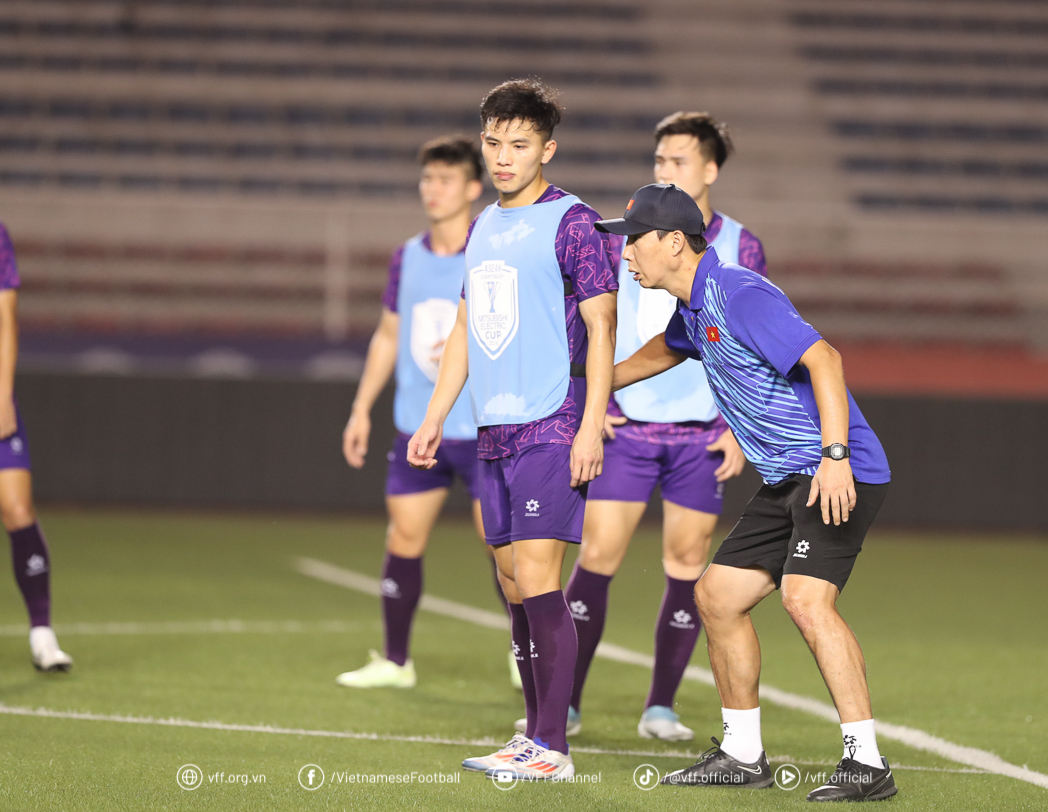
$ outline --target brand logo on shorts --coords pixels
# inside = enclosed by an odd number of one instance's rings
[[[810,548],[810,544],[805,540],[803,540],[797,544],[796,551],[793,555],[793,557],[803,558],[807,558],[807,553]]]
[[[27,560],[26,575],[33,576],[41,574],[47,570],[47,565],[44,557],[38,554],[34,554]]]
[[[586,621],[590,620],[588,613],[588,608],[584,601],[579,600],[569,602],[569,609],[572,615],[575,620]]]
[[[695,629],[692,616],[687,612],[683,610],[677,610],[673,616],[673,620],[668,624],[672,627],[680,629]]]
[[[538,656],[535,644],[533,640],[529,640],[530,644],[530,654],[531,658],[537,658]]]
[[[22,439],[17,436],[13,436],[9,442],[9,446],[13,454],[21,454],[25,448]]]
[[[531,499],[525,504],[526,510],[525,517],[539,517],[539,512],[540,504],[536,499]]]
[[[397,599],[401,597],[399,586],[396,581],[390,578],[385,578],[380,583],[380,590],[382,595],[388,598]]]
[[[516,660],[522,660],[520,646],[515,641],[512,645],[512,651],[513,655]]]

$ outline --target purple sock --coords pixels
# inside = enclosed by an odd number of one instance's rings
[[[495,589],[499,602],[508,615],[509,614],[508,603],[506,599],[499,580],[497,563],[492,557],[491,562]]]
[[[534,649],[532,660],[538,707],[538,719],[532,738],[536,743],[567,755],[566,726],[578,646],[575,627],[562,590],[524,599]]]
[[[578,642],[578,654],[574,674],[571,707],[580,710],[582,692],[587,675],[605,626],[608,595],[612,576],[605,576],[586,570],[576,563],[564,593],[575,625]]]
[[[387,552],[383,568],[381,586],[383,613],[386,638],[385,657],[399,665],[404,665],[408,659],[411,627],[422,590],[422,558],[403,558]]]
[[[674,707],[674,698],[699,636],[701,624],[694,598],[694,588],[698,579],[690,580],[674,579],[667,575],[664,595],[655,629],[655,643],[654,666],[651,686],[645,707],[657,706]]]
[[[535,681],[530,656],[530,628],[527,614],[523,605],[509,603],[508,608],[511,621],[511,634],[513,650],[520,674],[525,704],[527,727],[525,734],[528,738],[533,738],[538,717],[538,706]]]
[[[47,543],[37,523],[30,526],[9,532],[13,565],[16,580],[28,611],[31,627],[40,626],[50,626],[50,564]]]

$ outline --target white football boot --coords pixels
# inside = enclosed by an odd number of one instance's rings
[[[72,658],[59,648],[55,634],[51,626],[37,626],[31,628],[29,638],[33,665],[38,670],[44,672],[68,672],[73,664]]]
[[[576,772],[570,755],[551,750],[532,743],[532,747],[514,759],[502,765],[489,768],[485,773],[490,777],[501,779],[505,776],[526,781],[554,781],[570,779]]]
[[[664,706],[651,706],[645,710],[638,725],[638,733],[640,737],[648,739],[660,739],[666,741],[691,741],[694,737],[694,731],[681,723],[678,714],[668,707]]]
[[[486,772],[492,768],[500,769],[521,755],[533,751],[536,745],[523,734],[519,733],[514,735],[506,745],[494,753],[487,756],[464,759],[462,763],[463,768],[470,771]]]
[[[344,687],[364,688],[391,687],[408,689],[416,686],[416,675],[412,660],[408,659],[403,666],[399,665],[371,650],[369,654],[370,662],[361,668],[356,670],[342,673],[336,679],[337,684]]]

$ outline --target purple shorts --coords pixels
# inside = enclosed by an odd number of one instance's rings
[[[410,436],[398,432],[392,449],[387,456],[389,463],[385,491],[387,496],[406,495],[450,487],[456,475],[460,477],[473,499],[478,499],[478,472],[477,440],[442,440],[436,455],[437,465],[428,470],[413,468],[407,461],[407,450]]]
[[[571,489],[570,457],[571,445],[546,443],[525,447],[514,454],[500,459],[480,461],[480,498],[487,545],[498,545],[521,540],[552,538],[574,543],[581,542],[587,486]]]
[[[16,432],[0,441],[0,469],[31,469],[27,436],[21,416],[16,407],[17,425]]]
[[[717,515],[722,511],[724,483],[717,483],[714,472],[724,460],[723,453],[706,451],[705,446],[715,440],[724,429],[707,434],[700,442],[673,444],[654,443],[617,434],[616,440],[605,442],[603,473],[589,485],[589,499],[647,503],[657,483],[661,487],[663,499],[686,508]]]

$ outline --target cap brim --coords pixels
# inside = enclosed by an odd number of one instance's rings
[[[594,227],[601,232],[625,236],[635,235],[645,233],[656,229],[633,219],[619,218],[603,220],[594,222]]]

